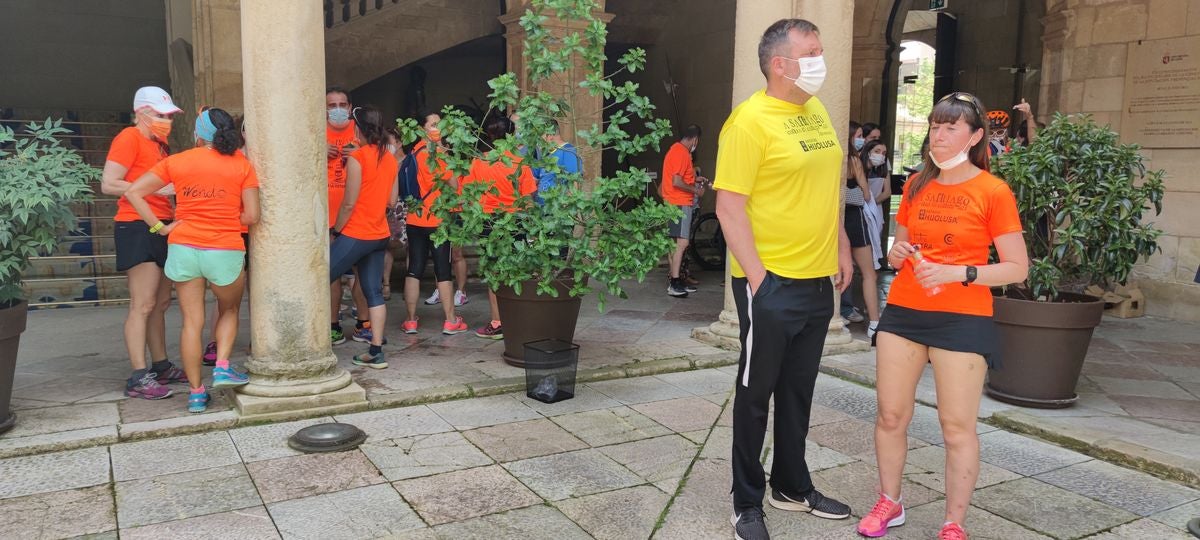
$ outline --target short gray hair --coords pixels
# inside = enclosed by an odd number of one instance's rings
[[[765,77],[768,73],[768,66],[772,58],[777,55],[777,51],[783,44],[787,42],[790,31],[794,29],[799,31],[803,34],[819,34],[819,30],[816,25],[805,19],[781,19],[766,29],[759,43],[758,52],[760,68]]]

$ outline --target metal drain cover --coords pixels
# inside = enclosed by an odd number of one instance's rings
[[[364,442],[367,436],[362,430],[353,425],[342,423],[325,423],[302,428],[288,439],[288,446],[296,450],[307,453],[324,452],[336,452],[354,449]]]

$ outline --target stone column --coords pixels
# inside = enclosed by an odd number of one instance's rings
[[[331,347],[329,330],[327,200],[324,138],[324,65],[323,14],[320,3],[285,0],[257,0],[241,4],[241,27],[251,30],[241,34],[248,155],[255,166],[261,186],[262,220],[251,229],[251,321],[252,357],[248,363],[251,383],[242,388],[236,403],[242,415],[254,417],[284,417],[298,410],[335,412],[364,406],[365,393],[338,364]]]
[[[794,17],[808,19],[820,29],[828,71],[827,79],[820,92],[820,98],[826,107],[841,139],[845,140],[849,117],[851,60],[854,6],[853,2],[829,2],[821,0],[740,0],[736,5],[733,89],[733,106],[737,105],[765,85],[757,60],[757,46],[763,32],[772,23],[782,18]],[[694,338],[719,346],[734,349],[740,348],[738,318],[731,287],[732,279],[727,265],[725,283],[725,305],[716,322],[693,331]],[[869,349],[869,343],[853,340],[838,314],[839,298],[835,293],[835,315],[830,323],[824,354],[838,354]]]
[[[528,74],[524,67],[524,41],[526,34],[519,21],[528,8],[529,0],[507,0],[506,14],[498,18],[505,27],[507,69],[517,75],[518,86],[525,92],[543,90],[568,100],[571,112],[560,121],[563,139],[579,148],[583,160],[585,184],[589,185],[601,172],[601,155],[594,148],[581,144],[574,135],[577,131],[590,129],[592,125],[601,121],[602,97],[590,95],[587,91],[578,87],[577,83],[583,80],[582,74],[576,77],[576,84],[572,89],[574,96],[570,96],[567,85],[572,78],[566,72],[545,80],[540,88],[532,88],[529,83]],[[556,38],[570,32],[583,32],[587,27],[582,21],[557,19],[551,11],[544,25]],[[593,14],[596,19],[607,24],[612,21],[614,15],[604,11],[606,0],[597,0],[597,9]],[[587,68],[577,56],[574,68],[580,73]]]

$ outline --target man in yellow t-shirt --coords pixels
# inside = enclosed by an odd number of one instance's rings
[[[825,107],[815,96],[826,74],[818,28],[802,19],[783,19],[768,27],[759,45],[759,62],[768,85],[734,109],[720,132],[714,188],[717,192],[717,211],[731,254],[732,287],[738,310],[742,348],[734,403],[733,482],[735,535],[739,538],[768,538],[761,508],[766,482],[760,459],[771,396],[775,399],[775,456],[771,473],[770,505],[783,510],[810,512],[821,518],[842,519],[849,517],[851,508],[815,490],[805,459],[805,445],[815,382],[828,325],[833,315],[835,287],[840,291],[848,287],[852,270],[849,241],[838,217],[843,149]]]

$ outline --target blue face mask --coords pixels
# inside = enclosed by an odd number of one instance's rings
[[[853,143],[855,150],[860,150],[864,147],[865,143],[865,139],[860,137],[853,139]]]
[[[328,121],[335,126],[340,127],[344,126],[348,123],[350,116],[350,110],[339,107],[327,110]]]

